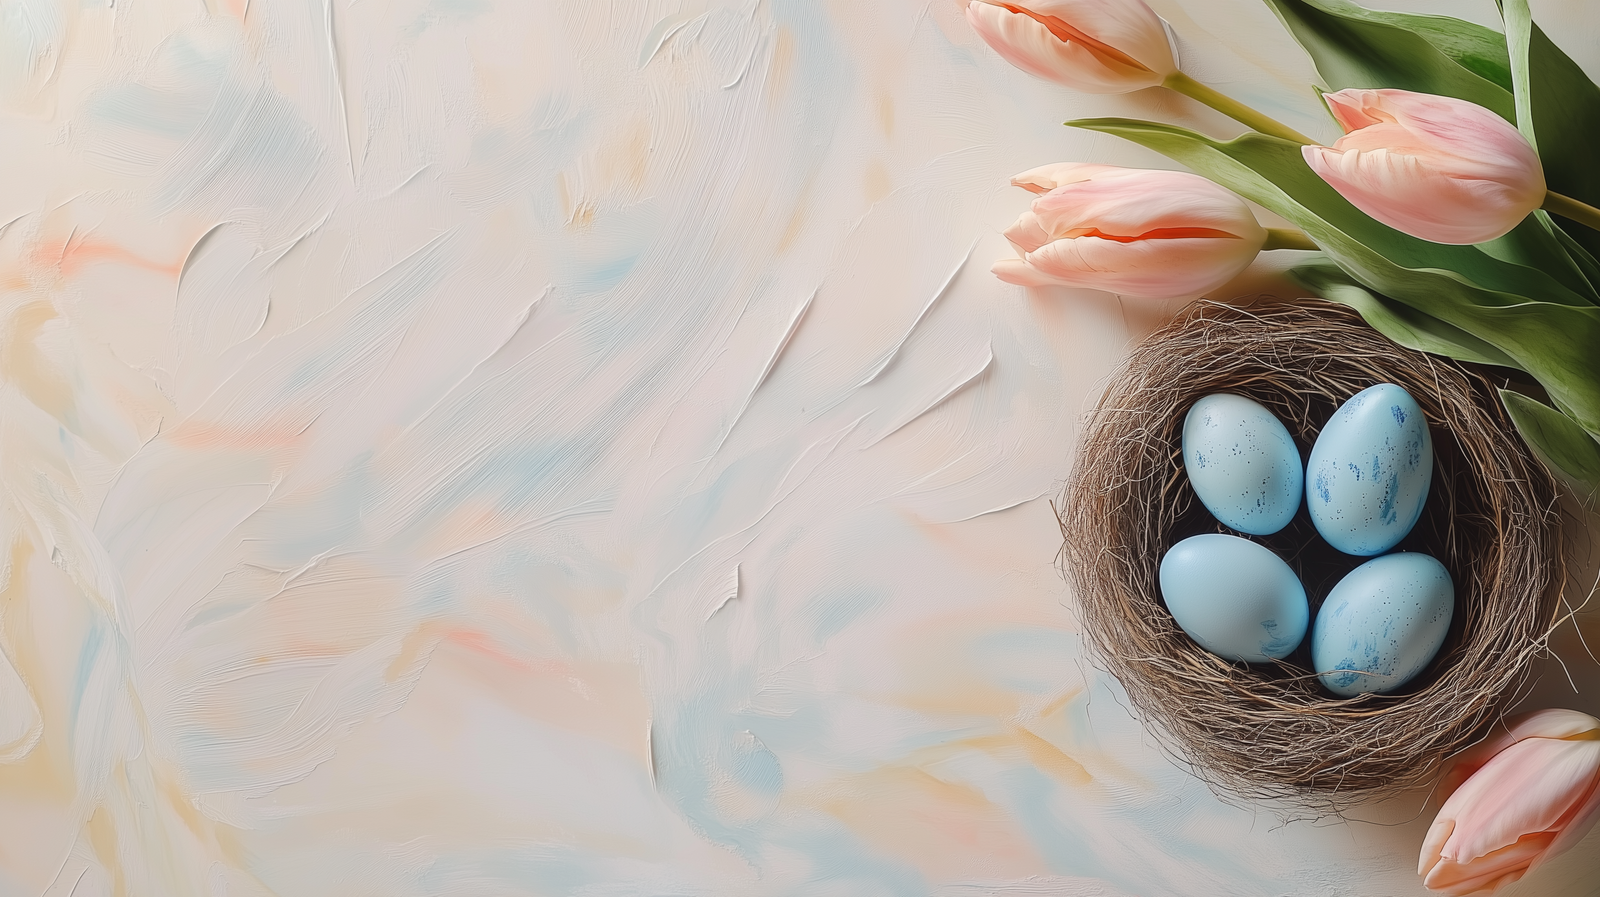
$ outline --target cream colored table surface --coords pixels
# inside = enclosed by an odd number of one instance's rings
[[[1048,161],[1164,162],[1115,139],[1061,128],[1072,116],[1141,113],[1228,134],[1229,123],[1170,94],[1086,97],[1016,72],[973,36],[956,0],[6,0],[0,4],[0,583],[0,895],[330,895],[1069,895],[1420,895],[1415,856],[1432,812],[1412,793],[1341,820],[1283,823],[1274,809],[1222,802],[1159,750],[1085,653],[1069,594],[1051,564],[1059,542],[1048,503],[1068,471],[1077,421],[1129,344],[1183,305],[1002,285],[987,272],[1026,199],[1006,178]],[[1178,33],[1190,73],[1328,140],[1306,62],[1257,0],[1154,0]],[[1586,0],[1534,2],[1556,42],[1600,72],[1600,16]],[[1581,694],[1552,666],[1535,700],[1596,711],[1600,670],[1569,632],[1555,643]],[[1596,895],[1596,836],[1509,894]],[[1282,288],[1261,267],[1215,296]],[[1493,20],[1491,3],[1408,5]]]

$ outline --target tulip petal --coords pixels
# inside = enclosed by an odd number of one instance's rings
[[[1087,163],[1074,163],[1066,162],[1047,165],[1034,168],[1014,176],[1011,180],[1011,184],[1028,190],[1036,194],[1042,194],[1062,186],[1090,179],[1096,176],[1106,176],[1125,170],[1115,166]]]
[[[1308,166],[1355,206],[1377,220],[1407,234],[1442,244],[1484,243],[1507,233],[1544,202],[1546,187],[1536,152],[1514,127],[1491,111],[1464,100],[1394,89],[1348,89],[1326,95],[1327,106],[1347,132],[1330,147],[1308,146],[1301,149]]]
[[[1018,252],[1023,255],[1036,250],[1053,239],[1053,235],[1045,230],[1039,218],[1032,210],[1024,212],[1013,225],[1005,231],[1004,235]]]
[[[1597,774],[1588,794],[1581,799],[1576,806],[1569,810],[1568,817],[1560,823],[1560,831],[1545,853],[1532,864],[1536,865],[1569,849],[1581,841],[1600,818],[1600,774]]]
[[[1121,169],[1098,174],[1056,189],[1036,198],[1031,206],[1044,229],[1057,238],[1093,230],[1119,236],[1136,236],[1164,228],[1205,228],[1226,232],[1259,246],[1265,241],[1266,233],[1240,198],[1205,178],[1185,172]]]
[[[1362,131],[1388,126],[1409,135],[1409,144],[1395,146],[1418,154],[1450,156],[1452,170],[1479,177],[1514,180],[1531,173],[1538,175],[1541,194],[1544,186],[1536,152],[1511,124],[1487,108],[1454,98],[1394,89],[1362,90],[1353,89],[1337,92],[1346,101],[1344,115],[1351,116],[1350,104],[1360,105],[1359,116],[1369,121],[1346,136],[1354,138]],[[1330,109],[1335,105],[1330,94]]]
[[[1035,269],[1024,260],[1019,258],[1005,258],[995,261],[991,270],[1001,281],[1022,286],[1046,286],[1061,285],[1059,281]]]
[[[1553,708],[1518,714],[1505,719],[1489,737],[1451,759],[1441,777],[1438,792],[1443,799],[1448,799],[1461,784],[1487,761],[1513,744],[1534,737],[1568,739],[1600,736],[1600,719],[1577,711]]]
[[[1431,890],[1444,890],[1453,895],[1471,894],[1517,880],[1548,847],[1553,835],[1547,831],[1524,836],[1516,842],[1467,863],[1446,859],[1429,869],[1422,883]]]
[[[1084,43],[1062,40],[1044,23],[1031,16],[985,0],[972,0],[967,7],[967,19],[980,37],[1009,63],[1037,77],[1093,93],[1121,93],[1159,85],[1167,72],[1153,71],[1143,66],[1134,67],[1097,53]]]
[[[1348,133],[1374,125],[1384,121],[1393,121],[1392,117],[1380,118],[1368,111],[1365,95],[1371,92],[1357,89],[1348,89],[1325,94],[1323,98],[1330,112],[1344,131]]]
[[[1143,67],[1164,77],[1178,68],[1170,39],[1159,16],[1142,0],[1028,0],[1024,5],[1036,13],[1061,20],[1092,41],[1126,56]]]
[[[1022,173],[1015,181],[1036,186],[1059,184],[1038,197],[1004,234],[1024,259],[997,264],[996,274],[1009,282],[1033,284],[1040,276],[1054,283],[1150,298],[1174,298],[1200,295],[1229,281],[1250,264],[1265,243],[1266,233],[1242,199],[1207,179],[1185,172],[1127,169],[1095,165],[1053,165]]]
[[[1465,863],[1514,843],[1525,834],[1551,831],[1572,810],[1591,794],[1600,764],[1600,741],[1573,741],[1535,738],[1516,743],[1491,759],[1446,802],[1439,814],[1456,819],[1456,828],[1442,851],[1443,857]]]
[[[1527,203],[1504,184],[1489,180],[1456,178],[1429,167],[1421,158],[1385,149],[1342,151],[1336,147],[1305,146],[1301,149],[1308,166],[1360,210],[1395,229],[1432,242],[1461,245],[1485,242],[1503,235],[1539,205]]]
[[[1247,267],[1259,250],[1259,244],[1252,245],[1244,240],[1191,238],[1122,241],[1088,236],[1055,240],[1027,256],[1030,265],[1062,284],[1097,289],[1138,297],[1163,299],[1200,295],[1227,282]]]
[[[1455,827],[1455,819],[1439,814],[1428,830],[1419,856],[1418,875],[1425,876],[1440,863],[1442,849],[1447,842]]]

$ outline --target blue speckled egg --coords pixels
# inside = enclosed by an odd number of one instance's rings
[[[1394,547],[1410,532],[1420,515],[1429,490],[1433,464],[1432,444],[1425,418],[1415,401],[1402,387],[1385,383],[1361,391],[1342,405],[1323,428],[1312,449],[1305,476],[1306,497],[1309,514],[1318,532],[1335,548],[1350,555],[1376,556]]]
[[[1178,625],[1206,650],[1232,661],[1259,662],[1282,658],[1293,652],[1305,635],[1309,621],[1309,606],[1302,584],[1291,568],[1270,549],[1240,537],[1220,534],[1204,534],[1185,539],[1170,548],[1159,565],[1159,583],[1164,600]]]
[[[1427,554],[1400,552],[1369,560],[1345,576],[1332,590],[1317,615],[1312,637],[1313,665],[1323,685],[1340,696],[1391,692],[1403,686],[1430,663],[1446,638],[1454,612],[1453,579],[1441,563]]]
[[[1187,475],[1200,501],[1223,525],[1240,532],[1264,536],[1279,531],[1291,521],[1300,505],[1304,475],[1298,450],[1286,428],[1267,408],[1248,398],[1230,394],[1212,394],[1198,400],[1186,415],[1182,435],[1182,452]]]

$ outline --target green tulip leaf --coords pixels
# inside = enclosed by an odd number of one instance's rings
[[[1345,0],[1265,0],[1311,56],[1328,87],[1397,88],[1464,99],[1492,109],[1513,123],[1517,122],[1510,54],[1506,36],[1485,27],[1448,17],[1403,14],[1369,10]],[[1499,258],[1551,274],[1593,302],[1600,303],[1600,284],[1581,274],[1549,224],[1526,221],[1518,230],[1478,248]]]
[[[1457,64],[1509,92],[1514,88],[1505,38],[1501,33],[1477,24],[1446,16],[1420,15],[1371,10],[1353,6],[1346,14],[1363,19],[1397,26],[1411,31],[1424,39]]]
[[[1545,464],[1564,479],[1584,498],[1600,493],[1600,443],[1571,418],[1557,410],[1520,393],[1503,389],[1498,392],[1503,404],[1522,437]]]
[[[1596,304],[1600,304],[1600,279],[1592,256],[1550,220],[1548,213],[1537,209],[1508,234],[1491,241],[1473,245],[1473,249],[1503,261],[1546,273],[1577,294]]]
[[[1308,168],[1297,144],[1253,132],[1224,143],[1182,128],[1124,119],[1093,119],[1069,124],[1123,137],[1160,152],[1295,223],[1358,283],[1488,343],[1541,382],[1556,402],[1588,429],[1600,430],[1600,308],[1543,272],[1500,260],[1475,248],[1436,244],[1403,235],[1361,213]]]
[[[1595,163],[1595,148],[1600,145],[1600,89],[1570,57],[1554,44],[1532,20],[1526,0],[1506,0],[1503,4],[1519,127],[1539,151],[1549,189],[1593,205],[1600,204],[1600,166]],[[1592,253],[1600,254],[1600,233],[1578,224],[1562,220],[1562,226]]]
[[[1460,329],[1410,307],[1369,291],[1332,263],[1313,263],[1292,268],[1287,272],[1290,277],[1319,297],[1352,307],[1375,329],[1401,346],[1463,361],[1517,368],[1515,361],[1495,347]]]
[[[1360,88],[1395,88],[1454,97],[1477,103],[1515,122],[1515,108],[1510,88],[1512,80],[1502,37],[1491,30],[1450,18],[1377,12],[1342,0],[1265,0],[1297,41],[1311,56],[1320,75],[1331,89]]]
[[[1600,289],[1600,264],[1585,246],[1579,243],[1564,229],[1550,222],[1550,230],[1556,237],[1588,282]],[[1550,217],[1547,212],[1539,211],[1535,215],[1544,217],[1548,223]]]

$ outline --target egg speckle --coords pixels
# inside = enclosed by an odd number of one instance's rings
[[[1450,627],[1454,606],[1453,582],[1447,570],[1436,559],[1422,553],[1400,552],[1369,560],[1345,576],[1330,592],[1316,618],[1312,634],[1313,665],[1325,687],[1340,696],[1390,692],[1400,688],[1428,666],[1441,647]]]
[[[1433,456],[1431,438],[1421,409],[1404,389],[1394,384],[1378,384],[1355,395],[1337,410],[1317,438],[1307,466],[1307,509],[1318,532],[1335,548],[1350,555],[1373,556],[1395,547],[1410,531],[1420,516],[1431,482]]]
[[[1265,407],[1245,397],[1229,394],[1214,394],[1203,397],[1191,407],[1184,420],[1182,437],[1185,468],[1197,496],[1214,517],[1233,530],[1254,535],[1267,535],[1282,529],[1293,517],[1300,504],[1304,474],[1298,451],[1284,425]]]

